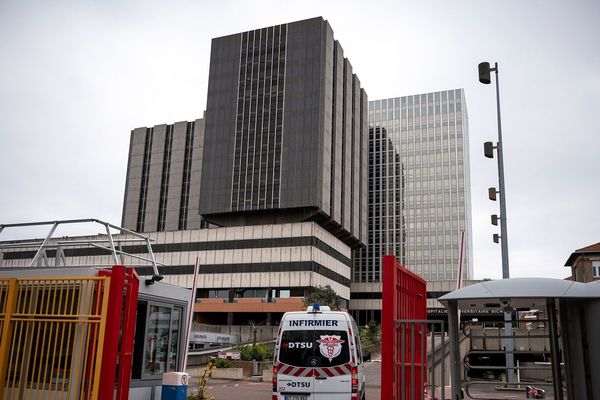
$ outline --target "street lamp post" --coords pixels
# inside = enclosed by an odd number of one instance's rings
[[[498,239],[501,238],[502,278],[506,279],[510,278],[509,266],[507,224],[506,201],[506,191],[504,179],[504,170],[502,137],[498,69],[498,63],[495,63],[492,69],[489,62],[483,62],[478,65],[479,81],[484,84],[491,84],[491,71],[495,71],[497,110],[498,141],[495,147],[492,142],[484,142],[484,155],[489,158],[493,158],[493,149],[496,149],[498,162],[498,175],[499,179],[497,192],[492,188],[489,189],[489,198],[496,201],[496,193],[500,196],[500,218],[496,215],[492,215],[492,224],[496,225],[499,218],[500,222],[500,236],[494,233],[494,242],[498,243]],[[505,349],[506,353],[507,383],[513,384],[515,380],[514,373],[514,346],[512,324],[512,311],[505,311],[504,315],[505,325],[506,345]]]
[[[504,164],[503,159],[502,134],[500,104],[498,72],[498,64],[496,63],[493,69],[488,62],[479,63],[479,82],[486,84],[491,83],[490,71],[495,71],[497,109],[498,141],[495,147],[491,142],[484,143],[484,153],[486,157],[493,158],[493,149],[495,148],[497,152],[498,166],[499,188],[498,192],[500,195],[500,229],[502,265],[502,275],[504,280],[510,277],[509,268],[507,224],[506,201],[506,193],[504,179]]]

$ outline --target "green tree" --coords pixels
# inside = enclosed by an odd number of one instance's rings
[[[342,299],[329,285],[323,286],[325,287],[320,286],[314,289],[308,293],[305,297],[304,302],[306,306],[308,306],[317,303],[321,305],[328,306],[333,310],[340,310],[342,303]]]

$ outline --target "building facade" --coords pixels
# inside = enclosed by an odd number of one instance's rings
[[[576,250],[570,255],[565,264],[565,266],[571,268],[571,280],[581,282],[590,282],[596,280],[600,280],[600,243],[596,243]]]
[[[140,276],[149,277],[154,273],[147,260],[155,259],[164,282],[188,288],[193,287],[194,265],[200,263],[197,281],[196,321],[215,324],[247,324],[249,320],[277,324],[285,311],[298,311],[305,309],[304,298],[307,289],[329,286],[344,299],[343,306],[347,308],[350,295],[351,249],[332,234],[314,222],[295,223],[150,232],[146,234],[152,241],[152,255],[145,244],[131,234],[114,234],[111,240],[124,254],[120,256],[120,264],[134,266]],[[113,254],[106,249],[107,235],[63,237],[47,240],[42,257],[36,265],[40,267],[95,266],[114,266]],[[0,243],[0,268],[26,269],[30,265],[40,244],[32,245],[32,239]]]
[[[350,297],[352,250],[367,243],[368,155],[367,96],[327,21],[320,17],[212,39],[207,106],[204,118],[194,121],[134,129],[131,138],[122,223],[123,227],[157,237],[158,249],[169,248],[163,272],[167,281],[191,286],[192,257],[198,254],[202,266],[198,289],[202,311],[213,318],[204,322],[228,323],[241,308],[234,304],[240,294],[246,317],[254,312],[274,313],[298,309],[298,301],[314,288],[329,286],[348,304]],[[205,239],[179,242],[190,235]]]
[[[381,300],[381,257],[385,254],[395,254],[401,263],[428,281],[429,286],[444,287],[449,285],[435,282],[456,281],[461,259],[461,241],[463,245],[462,260],[463,280],[473,280],[468,126],[468,118],[463,89],[458,89],[369,102],[369,241],[367,247],[355,251],[354,260],[351,307],[357,320],[380,320]],[[427,306],[436,307],[433,301]]]
[[[367,153],[368,139],[366,94],[327,21],[319,17],[312,19],[255,30],[213,39],[211,53],[200,200],[200,213],[207,221],[220,226],[228,226],[315,221],[353,248],[367,242]]]
[[[198,201],[200,190],[200,177],[202,166],[204,127],[204,119],[198,119],[192,122],[178,122],[174,124],[163,124],[148,128],[144,127],[134,129],[131,133],[121,227],[140,232],[167,231],[191,229],[201,229],[201,218],[198,212]]]

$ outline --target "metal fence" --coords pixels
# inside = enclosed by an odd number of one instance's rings
[[[394,347],[394,363],[396,380],[395,385],[397,394],[396,398],[400,400],[415,399],[419,400],[438,399],[445,399],[446,389],[445,383],[448,370],[446,365],[447,361],[447,350],[444,320],[397,320],[395,323],[396,331]]]
[[[94,400],[98,397],[106,318],[108,308],[110,277],[77,277],[56,278],[16,278],[0,279],[0,397],[4,399],[87,399]]]

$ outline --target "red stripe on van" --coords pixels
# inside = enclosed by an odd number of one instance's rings
[[[343,369],[341,368],[336,366],[335,368],[334,366],[335,371],[336,371],[341,375],[345,375],[348,373]]]
[[[324,368],[322,369],[324,373],[330,377],[331,377],[335,376],[334,372],[329,368]]]
[[[306,368],[299,368],[295,371],[294,371],[293,375],[297,377],[301,375],[304,371],[305,373]]]
[[[286,375],[290,373],[294,368],[295,367],[289,366],[282,372],[282,373]]]

